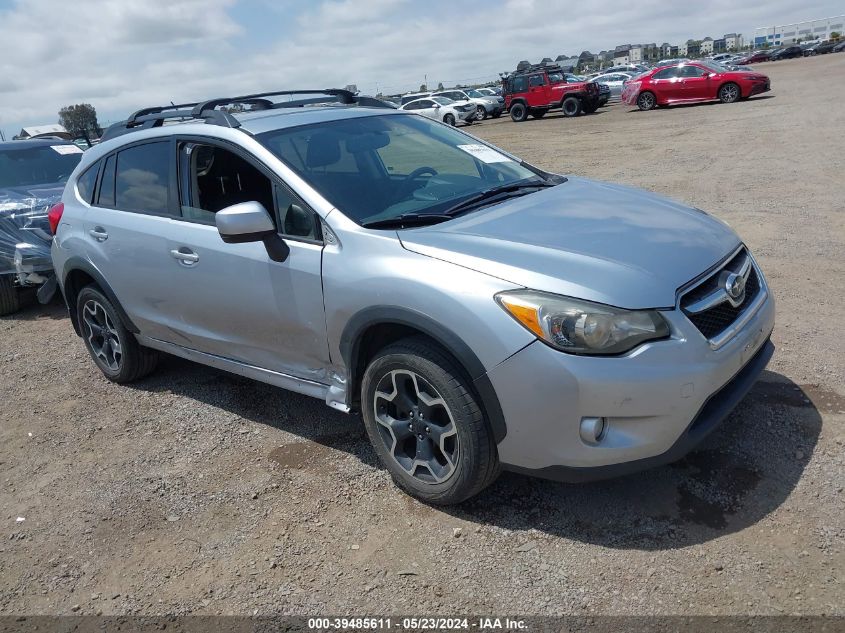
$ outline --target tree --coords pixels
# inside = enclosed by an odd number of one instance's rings
[[[90,136],[98,137],[102,135],[102,130],[98,124],[96,110],[92,105],[85,103],[63,107],[58,114],[60,124],[70,133],[73,138],[87,138]]]
[[[419,92],[425,92],[427,91],[427,87],[425,83],[424,83],[420,85]]]
[[[438,91],[440,91],[444,90],[444,86],[442,82],[439,82],[437,88]]]
[[[830,33],[830,39],[833,40],[838,40],[841,36],[840,32],[836,31],[834,31]]]

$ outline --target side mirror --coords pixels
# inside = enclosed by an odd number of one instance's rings
[[[274,224],[268,212],[260,202],[250,201],[229,206],[215,213],[215,222],[219,233],[225,243],[242,243],[262,241],[265,236],[276,231]]]
[[[249,201],[229,206],[215,213],[215,221],[219,234],[224,242],[232,244],[255,242],[263,242],[270,258],[274,261],[281,262],[286,260],[290,252],[289,248],[282,238],[277,234],[276,228],[270,215],[261,203],[254,201]]]
[[[436,103],[435,102],[434,109],[440,109],[441,105],[442,104]]]

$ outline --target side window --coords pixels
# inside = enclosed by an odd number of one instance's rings
[[[685,66],[681,68],[680,77],[691,78],[698,77],[702,77],[705,73],[705,71],[699,67],[695,66]]]
[[[542,86],[544,83],[544,79],[543,75],[531,75],[529,79],[529,86]]]
[[[671,68],[666,68],[656,73],[652,76],[652,79],[666,79],[671,78],[676,76],[677,67],[669,67]]]
[[[228,206],[247,201],[259,201],[271,214],[273,209],[273,188],[270,179],[254,166],[231,151],[212,145],[193,143],[181,143],[179,151],[180,205],[182,218],[189,221],[213,225],[215,213]]]
[[[117,158],[114,198],[114,206],[121,210],[159,215],[169,214],[170,152],[170,141],[149,143],[128,148],[119,152]]]
[[[520,76],[513,79],[513,92],[518,93],[523,92],[527,90],[527,85],[528,81],[526,76]]]
[[[420,108],[422,109],[431,108],[434,106],[434,102],[430,100],[424,100],[420,102]]]
[[[115,176],[116,154],[113,154],[107,158],[100,181],[99,192],[97,198],[97,205],[102,206],[111,207],[115,207]]]
[[[91,204],[95,188],[98,172],[102,161],[97,161],[84,172],[77,180],[77,188],[80,198],[87,203]]]
[[[285,236],[314,240],[320,239],[318,231],[319,224],[316,214],[307,208],[305,204],[286,187],[279,185],[275,185],[276,202],[280,223],[280,232]]]

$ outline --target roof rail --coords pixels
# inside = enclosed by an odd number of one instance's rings
[[[125,121],[114,124],[107,129],[100,140],[104,141],[140,129],[146,129],[162,126],[166,120],[203,120],[209,124],[233,128],[241,127],[239,121],[229,113],[216,108],[222,106],[236,104],[247,104],[253,106],[253,110],[260,110],[295,107],[332,103],[383,108],[390,107],[378,99],[366,96],[359,96],[349,90],[341,89],[316,89],[312,90],[295,90],[277,91],[213,99],[202,102],[144,108],[135,112]],[[275,102],[267,97],[287,95],[316,95],[322,94],[327,96],[281,102]]]

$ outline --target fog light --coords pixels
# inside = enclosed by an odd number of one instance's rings
[[[604,438],[607,426],[605,417],[583,417],[580,423],[580,436],[583,441],[589,444],[597,444]]]

